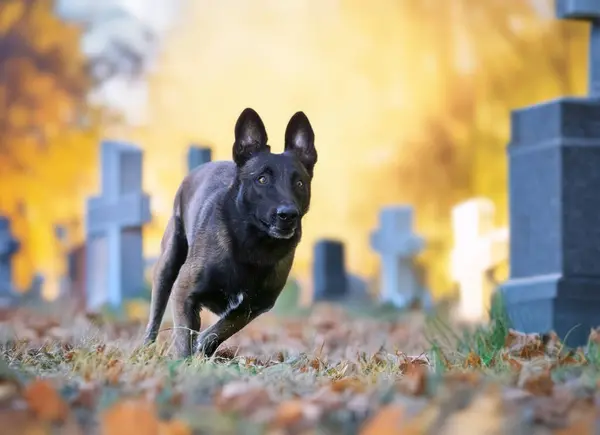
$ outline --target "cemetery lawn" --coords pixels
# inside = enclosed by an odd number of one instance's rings
[[[568,350],[552,335],[525,335],[512,330],[499,314],[489,326],[469,329],[458,327],[445,309],[429,317],[418,311],[400,313],[380,308],[361,310],[321,305],[306,313],[266,314],[228,341],[212,359],[175,360],[167,355],[170,331],[162,332],[156,345],[146,348],[139,347],[143,323],[110,321],[100,316],[53,315],[52,310],[21,309],[0,314],[0,425],[3,434],[63,433],[68,434],[354,434],[371,435],[402,434],[586,434],[596,433],[600,333],[592,332],[588,347]]]

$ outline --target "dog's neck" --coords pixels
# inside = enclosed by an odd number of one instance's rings
[[[301,223],[300,221],[294,235],[288,239],[280,239],[272,237],[258,227],[254,221],[246,216],[238,197],[240,192],[240,181],[236,180],[225,196],[222,211],[226,228],[232,248],[232,252],[238,261],[242,263],[257,266],[271,266],[294,254],[301,237]]]

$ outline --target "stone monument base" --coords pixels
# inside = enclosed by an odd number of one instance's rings
[[[559,274],[553,274],[536,277],[511,279],[506,282],[497,290],[514,329],[527,333],[555,331],[570,346],[581,346],[587,343],[591,328],[600,327],[600,278],[589,278],[565,277]]]

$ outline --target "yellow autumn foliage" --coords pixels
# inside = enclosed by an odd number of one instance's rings
[[[58,273],[64,271],[65,261],[58,255],[58,245],[54,235],[54,223],[62,223],[71,227],[73,238],[82,238],[81,225],[84,200],[93,185],[94,172],[89,170],[97,164],[98,123],[95,112],[85,104],[85,99],[91,84],[86,69],[86,61],[80,49],[80,29],[59,19],[53,12],[54,2],[50,0],[5,0],[0,5],[0,45],[2,52],[0,59],[0,105],[4,110],[0,110],[0,213],[10,216],[13,232],[23,245],[16,258],[14,271],[17,286],[21,289],[28,287],[33,272],[43,272],[48,280],[50,291]]]

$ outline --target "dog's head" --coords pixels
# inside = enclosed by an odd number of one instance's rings
[[[233,159],[237,167],[238,187],[236,198],[237,205],[248,218],[251,224],[271,237],[278,239],[289,239],[299,233],[301,220],[309,208],[311,193],[311,183],[314,167],[317,161],[317,154],[314,144],[314,133],[309,121],[304,113],[298,112],[292,116],[286,128],[284,152],[280,154],[271,153],[265,127],[260,117],[253,109],[247,108],[240,115],[235,126],[235,141],[233,147]]]

